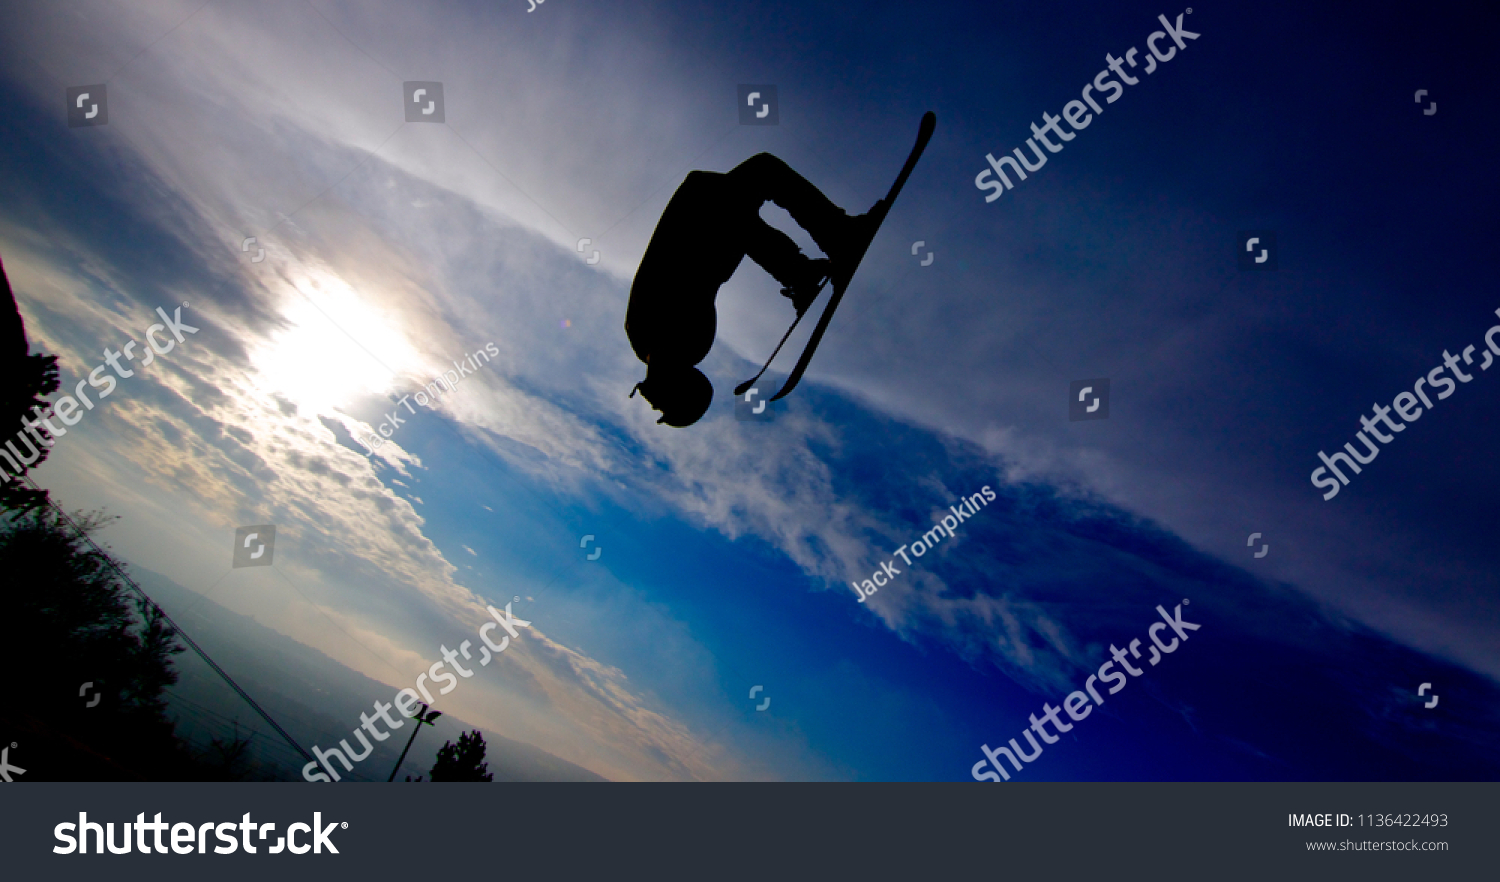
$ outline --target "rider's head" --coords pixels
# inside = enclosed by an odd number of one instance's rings
[[[710,406],[713,396],[713,386],[704,374],[694,366],[648,365],[647,377],[635,387],[654,408],[663,414],[656,422],[679,428],[692,425],[700,419]]]

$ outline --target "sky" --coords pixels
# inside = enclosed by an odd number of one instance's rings
[[[5,5],[0,85],[0,251],[35,348],[59,355],[65,389],[174,308],[198,330],[83,416],[34,475],[63,506],[121,515],[103,537],[117,553],[399,690],[508,601],[531,623],[500,666],[464,682],[436,706],[614,780],[972,780],[970,767],[1084,682],[1108,656],[1176,607],[1203,628],[1020,771],[1017,780],[1495,779],[1500,768],[1500,584],[1491,500],[1500,486],[1489,428],[1500,414],[1500,381],[1478,370],[1327,501],[1308,476],[1370,413],[1500,323],[1485,261],[1496,233],[1495,124],[1474,84],[1497,23],[1466,6],[1391,7],[1346,14],[1278,2],[1243,10],[1115,4],[838,4],[530,3],[61,2]],[[726,171],[762,150],[779,156],[852,213],[885,194],[927,109],[938,116],[936,135],[862,265],[803,382],[768,424],[735,420],[731,388],[754,373],[793,317],[775,282],[748,260],[718,295],[718,342],[702,366],[718,393],[698,426],[668,429],[630,388],[645,375],[621,329],[632,276],[663,207],[688,170]],[[1118,58],[1161,28],[1158,14],[1200,35],[1109,104],[1038,170],[990,203],[974,179]],[[865,603],[850,588],[986,485],[997,498]],[[417,408],[372,456],[361,444],[402,399],[486,346],[498,353],[429,408]],[[236,527],[276,524],[273,568],[230,567]],[[1109,377],[1109,419],[1069,421],[1069,383]],[[66,89],[106,84],[108,124],[69,127]],[[739,124],[740,83],[777,85],[778,125]],[[444,123],[406,122],[403,82],[441,82]],[[1275,230],[1277,270],[1238,269],[1239,230]],[[813,249],[782,210],[761,213]]]

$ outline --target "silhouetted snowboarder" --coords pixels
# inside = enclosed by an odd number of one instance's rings
[[[726,173],[690,172],[664,210],[633,281],[624,329],[636,354],[647,366],[647,377],[634,388],[662,415],[658,422],[677,427],[691,426],[706,412],[714,396],[711,382],[696,368],[714,344],[717,321],[715,306],[717,292],[747,255],[782,284],[782,294],[792,300],[799,320],[830,279],[836,290],[795,369],[777,399],[791,390],[802,373],[852,275],[931,134],[936,117],[925,115],[918,141],[892,190],[865,215],[850,216],[776,156],[760,153]],[[785,209],[828,257],[809,259],[790,238],[760,218],[759,209],[768,200]]]

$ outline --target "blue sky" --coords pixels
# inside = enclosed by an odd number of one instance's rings
[[[1495,778],[1500,608],[1491,504],[1500,483],[1487,430],[1500,410],[1500,381],[1482,373],[1404,432],[1330,502],[1308,482],[1319,452],[1353,440],[1359,418],[1500,322],[1484,264],[1495,230],[1494,126],[1472,84],[1495,26],[1440,7],[1346,15],[1275,3],[1244,11],[1113,5],[819,4],[471,4],[306,3],[161,3],[144,10],[69,0],[12,14],[0,82],[0,250],[34,343],[61,356],[67,386],[174,303],[203,330],[71,430],[37,476],[64,505],[124,515],[106,537],[122,555],[201,592],[223,578],[236,525],[278,523],[278,577],[242,569],[215,599],[398,689],[512,595],[534,627],[504,668],[445,697],[457,714],[614,779],[954,780],[1066,692],[1185,597],[1203,630],[1020,773],[1025,780]],[[627,393],[643,374],[621,330],[630,278],[666,200],[689,169],[726,170],[763,149],[779,155],[841,205],[860,212],[885,191],[929,108],[938,132],[862,267],[806,378],[771,425],[734,421],[729,390],[753,372],[792,316],[773,281],[747,261],[719,295],[719,341],[704,366],[720,397],[699,426],[672,432]],[[1117,57],[1160,28],[1159,13],[1202,35],[1127,91],[1027,180],[989,204],[972,180]],[[369,458],[353,438],[452,361],[493,342],[501,353]],[[1000,498],[865,605],[848,588],[984,484]],[[68,129],[60,105],[64,87],[108,81],[109,126]],[[778,84],[780,125],[738,126],[734,90],[742,82]],[[401,83],[443,81],[446,125],[403,123]],[[1238,229],[1276,229],[1279,270],[1242,274],[1233,252]],[[1068,422],[1068,382],[1110,376],[1110,419]],[[1443,702],[1426,712],[1414,689],[1429,680]],[[253,234],[268,259],[251,264],[240,243]],[[603,258],[590,267],[574,247],[587,236]],[[1440,105],[1430,117],[1411,98],[1421,87]],[[924,268],[909,249],[919,239],[937,256]],[[1272,546],[1261,560],[1245,544],[1254,531]],[[747,694],[757,684],[773,702],[761,713]]]

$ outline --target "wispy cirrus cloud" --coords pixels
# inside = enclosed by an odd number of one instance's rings
[[[557,15],[549,32],[523,31],[493,11],[446,7],[415,16],[390,4],[317,10],[288,1],[252,11],[229,5],[153,14],[111,9],[83,36],[48,12],[31,11],[18,26],[55,74],[21,74],[33,120],[56,99],[48,75],[77,77],[99,65],[82,51],[107,31],[133,47],[185,21],[111,85],[111,126],[72,142],[51,168],[115,225],[144,227],[127,246],[36,195],[41,212],[7,220],[5,254],[39,341],[74,371],[97,360],[91,352],[137,330],[133,314],[165,297],[190,300],[205,332],[88,428],[53,468],[111,477],[109,498],[192,541],[191,565],[211,573],[218,533],[239,523],[272,519],[301,540],[290,587],[258,610],[285,631],[371,676],[396,684],[442,641],[467,631],[489,593],[541,595],[544,586],[461,580],[425,502],[446,466],[409,427],[367,459],[351,437],[370,434],[394,401],[491,340],[501,353],[436,406],[452,432],[549,492],[538,519],[560,521],[604,502],[774,548],[808,577],[841,591],[976,481],[993,483],[1004,503],[868,607],[885,627],[915,645],[938,645],[1038,690],[1062,688],[1097,654],[1099,639],[1164,590],[1225,584],[1168,532],[1106,505],[1135,506],[1182,530],[1208,506],[1136,447],[1064,437],[1051,424],[1054,372],[1074,364],[1032,333],[1038,323],[1087,324],[1089,280],[1061,280],[1018,256],[997,256],[980,272],[914,283],[891,255],[871,255],[866,302],[843,311],[818,365],[839,396],[808,383],[785,416],[752,434],[720,411],[690,432],[664,432],[629,389],[642,373],[621,332],[627,282],[661,207],[688,165],[726,168],[754,151],[718,100],[713,77],[682,77],[665,58],[633,50],[667,37],[667,23],[588,31]],[[534,644],[515,654],[515,677],[456,695],[467,717],[613,777],[711,776],[737,760],[704,747],[695,707],[675,706],[627,671],[553,638],[538,613]],[[737,352],[758,351],[787,310],[748,268],[725,289],[721,346],[704,366],[723,394],[747,369]],[[786,151],[842,198],[885,173],[870,156],[834,172],[811,147],[786,138]],[[444,80],[448,125],[404,124],[398,103],[402,78]],[[1130,320],[1142,360],[1154,351],[1149,326],[1195,308],[1181,290]],[[1028,254],[1067,220],[1055,206],[1002,225]],[[893,242],[921,223],[939,227],[944,196],[915,181],[910,220],[892,219]],[[579,68],[555,79],[536,75],[552,51],[578,59]],[[1233,310],[1192,325],[1210,340],[1234,333]],[[590,269],[572,249],[576,237],[592,236],[605,261]],[[1169,341],[1190,364],[1212,346],[1178,337]],[[1444,648],[1480,667],[1487,656],[1456,639]],[[253,233],[268,259],[250,265],[239,244]],[[1115,256],[1142,247],[1154,232],[1113,241]],[[700,662],[705,649],[680,634],[680,658]],[[204,584],[183,564],[156,567],[188,584]],[[1005,297],[984,296],[985,278],[1006,278]],[[122,474],[174,499],[170,511]],[[917,301],[891,293],[912,286],[938,291]],[[1162,444],[1182,454],[1191,433],[1177,432]],[[1183,454],[1204,475],[1224,466]],[[1229,603],[1249,615],[1261,599]]]

